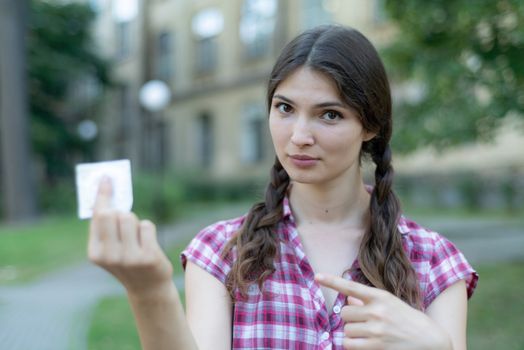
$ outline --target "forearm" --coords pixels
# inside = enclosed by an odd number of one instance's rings
[[[139,296],[128,293],[129,301],[133,311],[143,350],[164,350],[181,349],[196,350],[198,349],[186,320],[182,304],[175,286],[171,283],[165,290],[154,294],[145,296],[143,295]]]
[[[428,348],[428,349],[435,350],[459,350],[454,347],[451,339],[449,335],[446,331],[439,328],[433,335],[433,337],[432,341],[429,341]],[[431,337],[427,337],[427,340],[431,339]]]

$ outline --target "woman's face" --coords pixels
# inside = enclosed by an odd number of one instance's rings
[[[322,184],[340,180],[346,183],[359,174],[359,158],[362,142],[370,139],[375,135],[365,131],[357,115],[341,98],[335,83],[329,76],[306,67],[300,67],[279,84],[273,96],[269,116],[270,131],[277,156],[292,180],[299,183]]]

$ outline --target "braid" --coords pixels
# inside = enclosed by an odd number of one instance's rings
[[[277,158],[270,172],[270,181],[266,188],[264,201],[254,204],[248,213],[243,225],[226,246],[223,253],[224,257],[230,254],[235,245],[237,250],[237,257],[226,279],[226,287],[234,300],[234,292],[237,287],[242,295],[246,295],[247,289],[251,283],[256,282],[261,290],[266,278],[275,271],[273,262],[278,252],[278,242],[274,228],[283,216],[283,202],[289,183],[289,177]]]
[[[374,286],[386,290],[399,297],[414,307],[420,308],[421,304],[417,276],[403,248],[401,236],[397,226],[400,215],[400,204],[392,189],[393,171],[391,164],[391,150],[388,144],[378,138],[374,142],[374,149],[372,153],[372,160],[376,164],[375,177],[375,185],[371,195],[370,209],[371,219],[371,225],[370,229],[363,238],[359,253],[358,259],[363,276],[361,276]]]

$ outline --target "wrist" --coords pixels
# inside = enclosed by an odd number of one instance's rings
[[[145,303],[160,303],[168,301],[174,298],[178,300],[179,296],[178,291],[172,280],[169,280],[164,283],[139,290],[135,290],[127,289],[127,293],[128,297],[132,302]]]

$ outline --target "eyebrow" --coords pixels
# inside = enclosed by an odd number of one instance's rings
[[[324,102],[314,105],[314,107],[319,108],[334,107],[338,107],[346,109],[350,108],[346,105],[338,101],[327,101],[329,102]],[[272,98],[277,98],[291,104],[295,103],[290,99],[282,95],[276,94],[272,96],[274,97]]]

